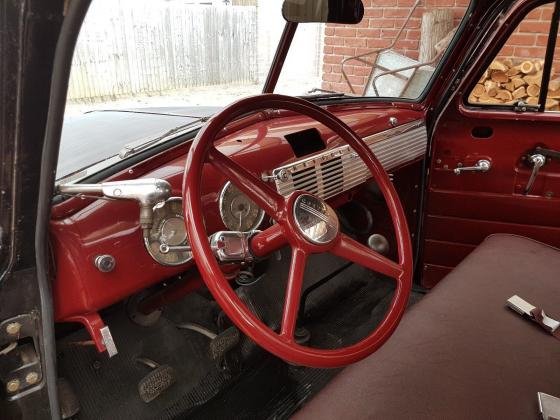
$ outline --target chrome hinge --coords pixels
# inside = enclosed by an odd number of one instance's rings
[[[34,313],[20,315],[0,322],[0,381],[5,387],[4,391],[7,396],[8,400],[15,400],[41,389],[43,383],[42,366],[40,357],[38,335],[38,316]]]

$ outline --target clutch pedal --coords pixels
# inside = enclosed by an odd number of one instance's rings
[[[149,403],[157,398],[167,390],[175,381],[175,373],[173,367],[166,365],[160,365],[150,359],[144,358],[139,358],[135,360],[141,364],[145,365],[153,370],[140,380],[138,387],[138,392],[141,398],[145,403]]]

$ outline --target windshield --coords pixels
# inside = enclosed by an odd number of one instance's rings
[[[240,98],[261,93],[285,23],[281,13],[282,0],[93,0],[81,30],[73,60],[57,177],[75,180],[86,175],[85,169],[92,165],[107,166],[186,131],[196,128],[222,107]],[[434,72],[467,8],[465,0],[428,0],[424,1],[366,0],[365,18],[359,25],[300,24],[291,47],[275,91],[279,93],[302,96],[338,93],[353,96],[376,96],[414,99],[421,95]]]

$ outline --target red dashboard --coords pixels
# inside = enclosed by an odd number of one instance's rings
[[[56,318],[59,322],[74,321],[87,314],[95,314],[100,310],[146,288],[184,272],[193,265],[192,261],[180,266],[171,267],[161,265],[152,258],[145,248],[142,231],[139,224],[138,205],[134,202],[97,200],[73,197],[53,207],[51,226],[51,238],[53,258],[53,288]],[[227,127],[222,138],[217,141],[218,148],[258,176],[281,166],[298,160],[285,136],[295,132],[317,127],[328,150],[341,145],[334,135],[319,124],[301,116],[283,112],[262,112],[237,121]],[[360,136],[365,137],[390,129],[396,122],[400,125],[424,119],[423,112],[414,109],[413,105],[390,109],[356,104],[348,106],[333,106],[328,109],[353,128]],[[111,180],[146,178],[161,178],[171,183],[174,196],[180,197],[186,156],[189,146],[188,142],[150,158],[114,176]],[[221,175],[209,167],[204,178],[204,194],[202,198],[208,234],[225,229],[218,209],[219,193],[226,181]],[[108,273],[100,272],[93,263],[96,257],[105,254],[111,254],[117,262],[114,270]],[[348,200],[349,194],[345,193],[333,199],[341,201]]]

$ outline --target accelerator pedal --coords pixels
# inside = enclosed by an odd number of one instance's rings
[[[209,348],[210,357],[217,362],[221,362],[224,358],[226,354],[236,346],[237,346],[240,340],[240,335],[239,331],[236,327],[232,326],[216,336],[210,343]]]
[[[139,381],[138,388],[138,392],[140,397],[145,403],[149,403],[157,398],[165,392],[175,381],[175,373],[173,367],[166,365],[160,365],[152,360],[145,358],[139,358],[135,361],[152,369],[152,371],[145,376]]]
[[[192,323],[186,323],[178,325],[177,328],[196,332],[210,338],[209,351],[210,358],[219,364],[222,361],[227,353],[235,347],[240,342],[240,334],[238,329],[233,326],[228,328],[219,334],[215,333],[209,329],[200,325]]]

